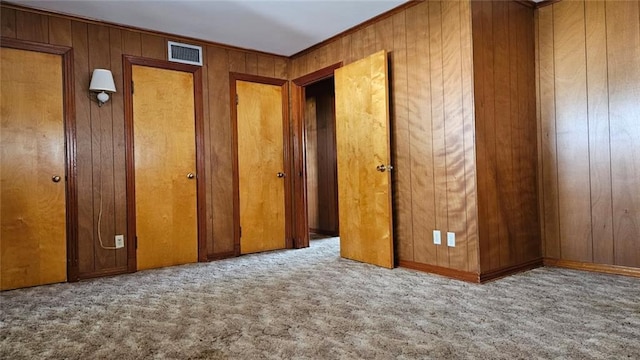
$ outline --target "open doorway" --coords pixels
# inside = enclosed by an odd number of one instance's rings
[[[382,50],[367,57],[344,66],[337,64],[293,80],[292,88],[293,116],[293,172],[296,176],[293,183],[295,248],[307,247],[313,223],[309,224],[310,216],[320,224],[320,211],[316,217],[315,210],[321,210],[320,206],[308,205],[308,200],[315,201],[314,196],[330,201],[335,199],[334,195],[322,196],[313,181],[321,182],[321,178],[313,172],[307,180],[309,168],[323,156],[319,148],[309,152],[306,146],[319,146],[321,124],[333,125],[334,131],[325,128],[324,148],[335,143],[334,149],[327,152],[337,160],[325,162],[335,169],[334,178],[323,181],[330,188],[337,188],[337,204],[332,208],[339,210],[335,227],[329,230],[339,232],[341,257],[389,268],[394,267],[392,206],[390,132],[388,88],[388,60],[386,51]],[[320,173],[319,166],[312,171]],[[307,119],[311,125],[307,132]]]
[[[338,205],[337,170],[335,131],[335,89],[333,76],[306,86],[304,91],[305,99],[304,109],[306,165],[307,209],[308,228],[310,240],[339,236]]]

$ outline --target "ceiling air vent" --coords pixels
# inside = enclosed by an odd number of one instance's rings
[[[168,61],[183,63],[202,66],[202,47],[198,46],[168,41]]]

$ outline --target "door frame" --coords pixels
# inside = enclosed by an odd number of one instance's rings
[[[74,282],[79,280],[78,242],[78,214],[77,191],[76,140],[74,73],[73,49],[69,47],[41,43],[4,37],[1,37],[0,42],[1,47],[59,55],[61,56],[62,63],[63,89],[63,130],[65,146],[65,181],[66,243],[67,258],[66,262],[67,282]]]
[[[293,117],[292,121],[293,125],[293,173],[296,174],[293,186],[293,195],[294,199],[293,203],[295,216],[294,221],[294,228],[295,248],[300,248],[309,247],[308,199],[307,198],[307,178],[306,163],[307,159],[306,150],[306,127],[305,114],[306,88],[308,86],[334,76],[334,71],[343,66],[342,61],[303,76],[292,80],[292,99]]]
[[[125,147],[127,215],[127,236],[128,272],[137,272],[137,252],[135,185],[135,172],[133,118],[133,105],[132,66],[136,65],[191,73],[193,76],[195,132],[194,136],[196,151],[196,190],[197,212],[197,232],[198,262],[208,261],[206,242],[206,213],[205,204],[206,200],[205,191],[204,136],[202,74],[202,67],[128,55],[123,55],[123,72],[124,78],[123,91],[125,115]]]
[[[233,160],[232,162],[233,182],[233,218],[234,256],[240,256],[240,221],[239,176],[238,151],[237,116],[237,98],[236,81],[243,81],[271,85],[280,86],[282,91],[283,152],[283,159],[284,169],[287,174],[284,178],[285,212],[285,248],[294,248],[292,225],[292,216],[293,212],[291,191],[292,183],[291,177],[292,172],[290,142],[289,105],[289,100],[288,81],[285,79],[281,79],[245,74],[243,73],[229,72],[230,97],[232,145]]]

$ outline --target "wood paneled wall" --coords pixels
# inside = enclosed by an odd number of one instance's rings
[[[538,132],[540,139],[539,164],[543,245],[543,251],[546,258],[586,263],[640,267],[640,31],[640,1],[563,1],[537,10],[536,25],[537,49],[536,56],[538,93]]]
[[[338,235],[337,165],[336,160],[335,125],[335,99],[333,77],[311,85],[306,88],[306,100],[305,121],[307,125],[307,183],[309,227],[314,232],[331,235]]]
[[[481,274],[541,260],[541,249],[536,170],[537,156],[536,138],[534,9],[513,1],[473,1],[472,5],[476,124],[478,201]]]
[[[293,79],[342,61],[347,64],[383,49],[390,51],[392,150],[394,161],[394,199],[396,252],[401,264],[414,266],[422,264],[474,273],[478,272],[478,249],[476,199],[474,123],[470,3],[463,1],[420,2],[420,3],[396,12],[354,32],[343,35],[322,46],[294,56],[291,62],[290,78]],[[456,232],[456,248],[432,244],[433,229]]]
[[[74,51],[77,141],[79,232],[79,256],[80,276],[84,278],[118,272],[126,270],[127,258],[126,250],[103,250],[98,240],[98,231],[105,246],[112,246],[115,234],[126,234],[127,215],[126,210],[125,175],[123,87],[122,54],[165,60],[167,56],[166,41],[181,39],[67,17],[1,4],[1,35],[6,37],[72,47]],[[286,79],[288,75],[288,58],[185,40],[185,42],[203,46],[203,85],[205,129],[206,197],[206,231],[208,257],[213,258],[233,252],[232,172],[229,79],[229,71]],[[112,70],[118,91],[106,105],[100,108],[88,98],[88,87],[93,68],[104,68]],[[98,230],[98,217],[102,226]]]

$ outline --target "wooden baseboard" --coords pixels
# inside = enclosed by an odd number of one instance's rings
[[[321,229],[309,228],[310,232],[313,233],[317,234],[322,235],[334,236],[335,237],[339,235],[336,231],[326,230]]]
[[[524,263],[515,265],[492,270],[491,271],[483,272],[479,275],[480,281],[482,283],[500,278],[517,273],[529,270],[543,266],[543,258],[539,258]]]
[[[480,281],[479,275],[476,273],[446,268],[438,266],[426,264],[419,263],[410,261],[404,261],[400,260],[398,266],[406,268],[421,271],[434,274],[440,275],[451,278],[468,282],[479,283]]]
[[[71,280],[68,282],[76,282],[74,281],[89,279],[109,276],[120,275],[130,273],[127,266],[123,266],[125,267],[120,267],[106,270],[93,272],[89,273],[82,273],[78,275],[78,280]]]
[[[595,272],[627,276],[636,277],[640,277],[640,268],[629,267],[616,265],[600,264],[582,262],[550,258],[544,258],[543,262],[545,266],[558,267],[578,270]]]
[[[207,257],[209,261],[219,260],[228,258],[235,257],[237,256],[235,252],[236,251],[229,251],[227,252],[219,253],[208,255],[208,257]]]

